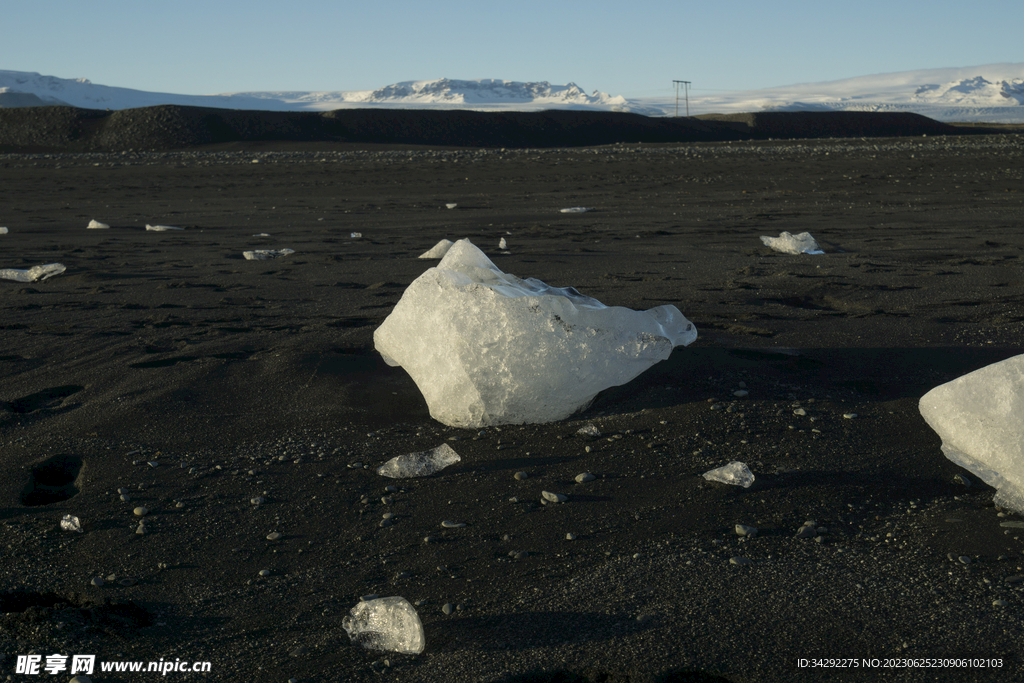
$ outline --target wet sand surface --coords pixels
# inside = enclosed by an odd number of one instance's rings
[[[992,490],[944,458],[916,403],[927,389],[1024,350],[1024,142],[1014,135],[489,150],[274,142],[161,153],[0,155],[0,254],[7,269],[60,261],[68,270],[41,283],[0,282],[0,543],[6,550],[0,588],[0,673],[14,675],[17,654],[95,654],[98,661],[210,661],[208,675],[169,672],[164,680],[620,681],[1021,680],[1024,555],[1016,516],[992,506]],[[469,238],[506,271],[638,310],[673,303],[695,324],[701,337],[629,384],[603,392],[587,411],[566,422],[460,431],[433,421],[415,384],[374,352],[372,336],[412,280],[436,262],[416,258],[443,238]],[[418,656],[371,652],[349,642],[341,620],[367,594],[400,595],[417,604],[428,647]],[[445,443],[463,460],[429,479],[391,481],[373,472],[387,458]],[[827,254],[794,256],[770,251],[759,237],[810,231]],[[746,462],[757,478],[749,489],[708,482],[700,474],[734,460]],[[247,262],[243,250],[294,248],[289,257]],[[97,673],[95,681],[156,680],[157,674]],[[565,504],[541,504],[541,490],[566,493]],[[79,516],[84,532],[61,531],[60,519]],[[760,530],[752,539],[736,535],[737,523]],[[592,423],[602,436],[580,437],[576,430]],[[146,224],[176,226],[182,231],[147,232]],[[141,535],[135,507],[148,508]],[[814,535],[795,537],[808,520]],[[86,230],[91,218],[111,227]]]

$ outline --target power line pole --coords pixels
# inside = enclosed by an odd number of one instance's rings
[[[675,116],[678,117],[679,93],[679,87],[681,83],[684,87],[686,108],[686,116],[689,117],[688,90],[691,83],[690,81],[680,80],[673,80],[676,90],[676,99]]]

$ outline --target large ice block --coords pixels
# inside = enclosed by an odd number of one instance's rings
[[[920,398],[919,409],[926,422],[942,439],[942,451],[948,459],[963,467],[997,490],[994,500],[996,504],[1024,514],[1024,355],[1019,355],[974,371],[933,389]]]
[[[570,288],[555,288],[533,278],[523,279],[501,271],[467,239],[456,242],[437,266],[426,271],[407,288],[397,306],[374,334],[375,347],[389,364],[403,366],[420,389],[434,418],[450,426],[470,428],[511,423],[540,423],[560,420],[588,406],[597,393],[609,387],[626,383],[657,362],[668,358],[674,346],[691,344],[698,336],[695,328],[674,305],[663,305],[644,311],[607,306]]]

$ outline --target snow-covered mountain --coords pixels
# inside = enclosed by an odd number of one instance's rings
[[[576,84],[554,85],[547,82],[518,82],[493,79],[467,80],[445,79],[401,82],[371,91],[300,92],[294,91],[268,92],[245,92],[197,96],[143,91],[93,84],[87,79],[66,79],[32,73],[0,70],[0,106],[24,106],[4,104],[4,99],[12,99],[14,94],[31,94],[48,103],[95,109],[123,109],[166,104],[241,109],[276,110],[328,110],[346,108],[426,108],[492,110],[590,109],[633,112],[649,115],[662,115],[662,110],[597,91],[589,95]]]
[[[281,111],[322,111],[351,108],[411,108],[533,111],[547,109],[583,109],[634,112],[651,116],[674,115],[677,105],[674,92],[661,97],[628,99],[598,91],[589,94],[575,84],[553,85],[547,82],[521,82],[492,79],[470,80],[443,79],[401,82],[370,91],[318,91],[244,92],[209,95],[184,95],[143,91],[94,84],[86,79],[64,79],[31,72],[0,71],[0,106],[30,106],[42,102],[96,109],[123,109],[165,104]],[[967,67],[923,70],[866,76],[827,82],[703,95],[698,83],[690,92],[689,110],[692,115],[780,110],[902,111],[919,113],[941,121],[1024,123],[1024,62]]]
[[[918,113],[940,121],[1007,123],[1024,123],[1024,62],[968,67],[920,70],[858,77],[821,83],[802,84],[761,90],[730,93],[723,96],[691,98],[691,111],[728,113],[770,110],[781,111],[811,110],[816,111],[897,111]]]
[[[271,99],[251,98],[229,95],[204,95],[198,96],[153,92],[94,84],[86,78],[67,79],[30,72],[0,70],[0,106],[21,106],[5,104],[5,100],[13,100],[13,95],[32,94],[49,104],[60,104],[83,108],[117,110],[169,104],[223,108],[287,110],[304,108],[289,106],[285,103],[276,103]]]
[[[315,109],[367,106],[476,109],[518,109],[569,108],[604,109],[618,111],[630,111],[660,115],[660,110],[647,112],[644,105],[598,91],[588,94],[576,84],[553,85],[548,82],[519,82],[494,79],[458,80],[443,78],[438,80],[401,82],[370,91],[320,92],[256,92],[234,93],[232,97],[240,97],[276,100]]]

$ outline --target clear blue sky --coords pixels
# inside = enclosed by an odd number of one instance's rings
[[[279,90],[365,90],[405,80],[494,78],[519,81],[575,82],[583,88],[632,97],[668,95],[674,78],[692,81],[691,92],[753,89],[909,70],[1024,61],[1020,32],[1024,22],[1024,0],[921,1],[737,0],[730,2],[674,0],[509,0],[499,3],[486,0],[176,0],[170,3],[141,0],[0,0],[0,68],[70,78],[84,77],[99,84],[181,94]]]

